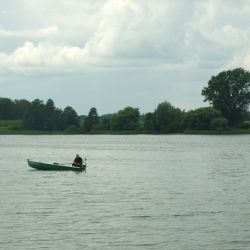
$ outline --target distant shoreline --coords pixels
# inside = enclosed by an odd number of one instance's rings
[[[221,130],[223,131],[217,130],[185,130],[184,132],[174,133],[152,133],[141,131],[97,131],[89,133],[68,132],[58,131],[44,131],[22,130],[4,130],[0,131],[0,135],[172,135],[176,134],[181,135],[235,135],[250,134],[250,129],[230,129],[226,130]]]

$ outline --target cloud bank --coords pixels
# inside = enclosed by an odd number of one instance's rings
[[[140,68],[168,70],[177,69],[186,69],[209,68],[220,69],[239,66],[250,68],[250,29],[248,23],[250,12],[250,4],[246,1],[231,1],[218,0],[202,1],[198,0],[188,1],[175,1],[171,0],[161,1],[154,1],[148,0],[142,1],[128,0],[76,1],[62,0],[59,7],[55,1],[35,1],[22,0],[21,7],[20,18],[30,13],[23,24],[15,26],[20,28],[10,29],[10,23],[5,20],[0,28],[0,39],[5,40],[9,39],[16,40],[19,46],[10,51],[0,50],[0,63],[1,73],[10,72],[21,74],[47,73],[52,71],[65,72],[83,72],[91,70],[108,70]]]

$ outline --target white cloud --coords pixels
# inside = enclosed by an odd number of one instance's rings
[[[24,38],[23,45],[8,53],[3,51],[0,56],[1,71],[9,70],[20,72],[30,72],[43,71],[47,72],[55,70],[80,72],[84,70],[106,68],[111,69],[141,67],[166,70],[189,68],[221,68],[238,63],[249,66],[249,56],[243,53],[250,50],[248,19],[250,12],[250,8],[246,1],[228,1],[218,0],[202,1],[198,0],[188,1],[176,1],[168,0],[164,1],[108,0],[91,1],[69,0],[62,0],[59,5],[54,1],[22,0],[23,6],[23,14],[26,12],[31,13],[28,18],[29,24],[33,21],[38,25],[45,28],[14,29],[0,28],[0,38],[7,38],[11,39]]]
[[[64,45],[55,46],[48,43],[40,43],[36,46],[30,42],[26,42],[23,47],[16,49],[13,53],[9,54],[1,54],[1,62],[0,64],[2,69],[7,69],[18,72],[25,71],[29,72],[36,71],[52,71],[56,69],[66,70],[70,71],[72,66],[77,66],[78,63],[82,61],[82,50],[77,47],[71,47]]]
[[[231,68],[242,67],[246,69],[250,70],[250,47],[248,50],[244,50],[244,52],[242,51],[235,55],[234,56],[225,66],[224,68],[226,69]]]
[[[53,26],[51,26],[35,30],[10,30],[0,29],[0,38],[2,37],[25,38],[47,38],[51,36],[57,35],[59,31],[58,27],[55,25]]]

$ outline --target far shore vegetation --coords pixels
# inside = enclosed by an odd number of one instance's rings
[[[0,134],[25,134],[29,135],[62,134],[172,134],[176,133],[191,134],[250,134],[250,114],[249,110],[250,98],[250,73],[244,69],[240,68],[221,72],[217,76],[212,76],[208,83],[207,87],[203,89],[201,94],[208,103],[208,107],[203,107],[188,111],[182,110],[165,101],[158,104],[154,111],[144,114],[140,114],[139,109],[135,107],[128,106],[120,110],[113,114],[98,115],[97,109],[93,106],[87,115],[79,115],[72,107],[68,106],[62,110],[56,107],[52,99],[48,99],[45,103],[41,99],[36,99],[31,102],[24,99],[14,100],[4,97],[0,97]]]

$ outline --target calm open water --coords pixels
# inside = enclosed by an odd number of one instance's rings
[[[49,249],[54,250],[103,249],[208,250],[233,250],[250,249],[250,135],[221,136],[169,135],[165,136],[137,135],[130,136],[90,135],[73,136],[69,135],[48,136],[0,136],[0,249],[8,250]],[[27,158],[48,162],[71,162],[77,152],[88,160],[87,172],[78,173],[72,172],[55,172],[32,170],[26,163]]]

